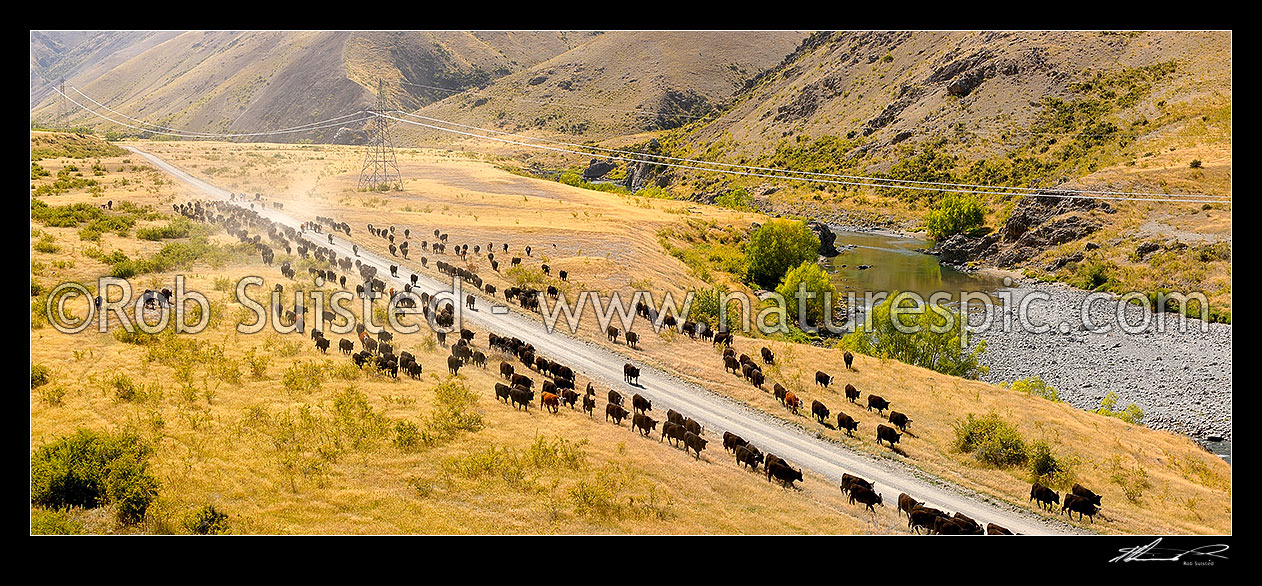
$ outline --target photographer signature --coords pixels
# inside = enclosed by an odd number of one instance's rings
[[[1217,555],[1227,550],[1230,546],[1223,544],[1208,545],[1184,551],[1168,548],[1157,548],[1163,539],[1159,538],[1145,546],[1118,549],[1123,554],[1114,558],[1109,562],[1154,561],[1180,561],[1185,556],[1189,555],[1223,559],[1228,559],[1224,556]],[[1172,557],[1157,557],[1157,552],[1168,552],[1160,555],[1169,555],[1169,552],[1176,552]]]

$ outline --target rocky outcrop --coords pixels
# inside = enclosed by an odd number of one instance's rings
[[[925,252],[938,255],[942,263],[953,265],[963,265],[975,260],[995,255],[998,251],[998,236],[994,233],[983,236],[970,236],[963,234],[957,234],[940,243],[937,247]]]
[[[1097,209],[1109,214],[1115,211],[1108,203],[1091,198],[1026,197],[1016,207],[1005,224],[1000,230],[1002,241],[1009,243],[1018,242],[1027,232],[1045,223],[1052,218],[1074,212],[1086,212]]]
[[[1010,267],[1026,262],[1050,248],[1081,239],[1099,230],[1102,224],[1085,213],[1096,209],[1108,214],[1115,212],[1107,203],[1088,198],[1070,198],[1026,197],[1016,207],[1005,224],[996,232],[983,236],[955,235],[924,252],[940,256],[941,262],[952,265],[961,265],[984,260],[1000,267]],[[1056,270],[1071,262],[1081,262],[1084,257],[1082,251],[1054,261],[1047,267],[1050,272]]]
[[[607,174],[612,170],[616,169],[617,165],[611,161],[594,158],[590,160],[588,168],[583,171],[583,178],[589,181],[600,178]]]
[[[820,238],[819,256],[832,257],[839,255],[841,253],[835,248],[836,236],[827,225],[817,221],[811,221],[806,225]]]

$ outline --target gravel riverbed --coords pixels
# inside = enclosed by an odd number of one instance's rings
[[[1186,327],[1180,328],[1181,315],[1170,313],[1152,313],[1140,306],[1122,303],[1112,296],[1090,303],[1087,321],[1081,312],[1091,293],[1060,284],[1020,281],[1002,292],[1012,295],[1003,307],[996,307],[994,326],[973,338],[987,341],[983,362],[991,369],[981,380],[994,383],[1038,376],[1058,390],[1061,399],[1080,409],[1095,410],[1109,392],[1117,393],[1117,411],[1133,403],[1143,409],[1145,426],[1181,433],[1203,442],[1231,441],[1232,383],[1232,326],[1187,319]],[[1047,300],[1032,296],[1025,313],[1031,325],[1051,324],[1050,332],[1037,333],[1019,325],[1018,316],[1023,298],[1035,292],[1047,295]],[[977,326],[985,317],[976,304],[970,311],[970,322]],[[1127,324],[1139,327],[1148,316],[1148,327],[1123,331],[1123,321],[1118,316],[1119,304]],[[1004,312],[1012,319],[1010,328],[1001,327]],[[1088,331],[1100,327],[1111,328],[1106,333]]]

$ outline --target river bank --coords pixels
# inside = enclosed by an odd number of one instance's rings
[[[1061,399],[1078,408],[1094,411],[1111,391],[1117,395],[1117,411],[1132,403],[1144,410],[1144,426],[1182,433],[1204,443],[1232,439],[1232,335],[1230,324],[1209,324],[1172,313],[1152,313],[1143,307],[1121,302],[1112,295],[1089,303],[1092,293],[1061,284],[1026,281],[1002,290],[1011,297],[1002,307],[994,307],[996,326],[975,336],[987,344],[984,361],[991,371],[981,379],[994,383],[1038,376],[1059,391]],[[1031,325],[1052,327],[1046,333],[1019,326],[1020,312]],[[975,307],[970,310],[970,321],[980,325],[985,309]],[[1129,325],[1140,326],[1147,319],[1147,327],[1122,330]],[[1012,327],[1001,327],[1004,318],[1011,320]],[[1111,331],[1091,331],[1103,327]]]
[[[985,308],[975,305],[969,310],[975,327],[984,321],[984,311],[991,311],[995,326],[976,335],[973,341],[986,340],[987,348],[982,362],[991,369],[981,380],[995,384],[1038,376],[1058,390],[1061,398],[1078,409],[1095,410],[1110,392],[1117,394],[1117,411],[1133,403],[1143,410],[1145,426],[1186,434],[1229,460],[1231,448],[1232,341],[1230,324],[1206,324],[1189,318],[1181,329],[1179,314],[1154,314],[1139,306],[1122,303],[1122,315],[1129,324],[1142,324],[1146,315],[1150,325],[1123,331],[1116,297],[1108,296],[1091,303],[1084,321],[1083,309],[1092,293],[1063,284],[1028,280],[1016,272],[990,268],[972,270],[941,265],[934,256],[923,254],[923,237],[890,229],[829,224],[842,255],[821,261],[840,290],[914,291],[926,297],[933,291],[983,291],[997,297],[996,303]],[[1030,325],[1050,325],[1051,331],[1020,327],[1023,299],[1035,292],[1024,312]],[[858,262],[873,265],[861,271],[854,268]],[[1099,326],[1111,327],[1107,332],[1091,332]]]

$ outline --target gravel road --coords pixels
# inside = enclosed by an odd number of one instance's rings
[[[554,357],[598,383],[627,392],[638,393],[652,400],[655,410],[674,409],[701,422],[710,441],[706,456],[709,461],[728,458],[720,453],[722,432],[730,431],[800,467],[810,470],[836,485],[844,472],[871,479],[888,506],[897,506],[898,493],[905,492],[937,508],[964,513],[984,525],[990,521],[1023,534],[1050,534],[1083,533],[1079,529],[938,479],[893,459],[882,459],[849,450],[841,444],[818,438],[803,428],[785,422],[654,368],[642,366],[638,387],[622,381],[622,366],[629,358],[558,332],[547,333],[540,319],[515,312],[499,313],[490,311],[488,298],[480,295],[479,310],[458,316],[472,323],[478,323],[500,335],[515,336],[533,344],[542,355]],[[213,197],[227,200],[228,192],[196,178],[150,154],[128,147],[160,168]],[[399,264],[403,275],[409,272],[404,264],[360,250],[359,260],[379,267],[379,278],[389,281],[388,264]],[[334,245],[329,245],[326,234],[311,235],[310,242],[336,250],[341,255],[351,255],[351,241],[335,237]],[[270,219],[296,228],[301,222],[276,210],[259,206],[259,212]],[[450,283],[441,283],[417,270],[421,290],[432,292],[450,289]],[[396,287],[402,288],[403,280],[393,280]]]

